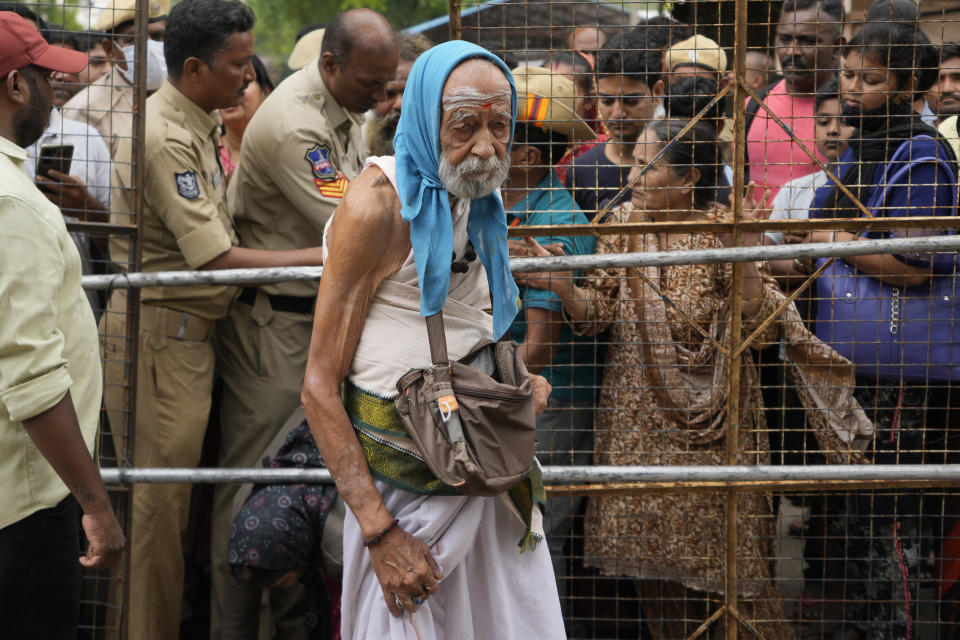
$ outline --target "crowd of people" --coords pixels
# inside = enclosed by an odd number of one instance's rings
[[[253,10],[237,0],[150,0],[145,60],[135,61],[135,1],[112,0],[87,34],[46,23],[22,4],[0,2],[0,439],[7,499],[0,503],[0,593],[7,627],[16,638],[76,638],[82,567],[114,570],[127,602],[100,622],[130,640],[179,637],[192,495],[189,484],[136,484],[130,494],[130,530],[121,531],[92,457],[99,425],[114,436],[100,442],[122,467],[196,467],[214,426],[217,467],[328,468],[336,485],[217,485],[210,511],[210,636],[217,639],[300,638],[588,637],[574,612],[579,580],[614,577],[635,585],[645,635],[658,639],[690,638],[705,623],[724,625],[726,509],[715,493],[684,492],[546,498],[539,465],[722,465],[734,450],[737,464],[956,464],[960,447],[953,426],[960,353],[955,340],[956,253],[905,253],[744,263],[737,278],[732,264],[689,264],[510,275],[509,258],[711,250],[735,245],[732,235],[703,230],[705,223],[729,222],[737,199],[745,221],[784,220],[783,230],[741,233],[738,247],[919,237],[950,231],[918,228],[857,232],[788,223],[807,219],[940,217],[957,215],[960,99],[960,43],[931,44],[912,0],[876,0],[856,27],[848,26],[842,0],[783,0],[770,49],[751,49],[739,79],[723,47],[695,27],[661,16],[624,29],[573,28],[563,50],[513,65],[478,45],[400,33],[373,9],[354,9],[300,31],[281,82],[255,53]],[[849,492],[797,498],[807,516],[790,525],[803,539],[804,595],[791,615],[779,583],[777,516],[789,499],[754,490],[737,497],[737,616],[743,634],[786,640],[812,627],[831,640],[916,638],[922,587],[934,580],[938,639],[960,634],[960,505],[948,494]],[[533,385],[539,463],[518,487],[495,498],[461,494],[435,477],[397,411],[398,381],[409,369],[432,366],[425,316],[442,313],[450,359],[463,358],[485,339],[512,338]],[[131,351],[128,290],[82,291],[79,275],[124,270],[138,254],[141,272],[324,266],[322,280],[250,285],[145,286],[139,295],[136,351]],[[731,87],[740,81],[756,95],[745,100],[745,149],[735,148]],[[137,86],[147,91],[143,138],[133,128]],[[138,234],[94,235],[90,222],[137,226]],[[593,223],[593,235],[543,229]],[[653,223],[654,233],[624,232],[633,223]],[[742,162],[745,193],[733,189]],[[507,235],[534,226],[535,238]]]

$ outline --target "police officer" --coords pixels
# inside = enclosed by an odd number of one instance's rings
[[[385,84],[395,76],[398,60],[396,36],[385,18],[373,10],[359,9],[342,13],[326,25],[319,56],[282,83],[259,108],[245,131],[241,158],[228,190],[228,201],[234,211],[244,248],[286,250],[321,244],[323,227],[341,200],[350,179],[360,173],[365,154],[361,131],[362,114],[385,98]],[[222,446],[221,465],[228,467],[247,467],[256,464],[257,458],[298,405],[312,328],[316,282],[289,282],[243,290],[228,316],[217,328],[218,371],[223,375],[224,391],[221,408]],[[215,495],[212,541],[214,631],[229,575],[226,560],[231,507],[237,487],[218,484]]]
[[[94,31],[105,35],[102,45],[106,55],[113,63],[111,69],[93,83],[76,94],[63,106],[63,117],[84,122],[97,129],[110,149],[113,160],[118,158],[121,145],[129,145],[133,135],[134,92],[131,82],[133,61],[132,49],[134,42],[136,0],[112,0],[110,4],[102,9],[94,26]],[[149,28],[155,31],[159,28],[161,33],[165,24],[170,2],[166,0],[150,0],[148,7]],[[124,49],[131,54],[126,56]]]
[[[220,120],[215,110],[239,104],[244,89],[255,77],[252,65],[254,13],[237,0],[183,0],[172,9],[167,23],[165,55],[170,79],[147,101],[146,116],[150,122],[145,141],[145,174],[142,228],[142,271],[150,271],[315,265],[321,262],[319,248],[272,252],[240,247],[231,213],[226,204],[225,181],[218,153]],[[225,286],[144,288],[141,296],[134,464],[138,467],[190,467],[198,464],[211,402],[214,362],[211,334],[216,320],[226,315],[238,289]],[[181,538],[186,528],[190,497],[190,485],[143,484],[133,487],[128,629],[129,640],[178,638],[183,576]],[[122,317],[127,298],[119,291],[112,296],[105,329],[107,402],[116,407],[123,379],[123,366],[110,354],[122,349]],[[111,204],[112,216],[123,220],[132,209],[133,186],[122,166],[131,161],[129,146],[124,146],[113,176],[114,184],[121,186]],[[123,242],[114,242],[113,248],[124,252]]]

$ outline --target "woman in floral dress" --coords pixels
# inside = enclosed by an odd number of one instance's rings
[[[729,264],[698,264],[588,270],[579,281],[552,273],[518,277],[525,285],[551,289],[562,299],[566,318],[581,335],[609,332],[609,350],[598,404],[594,461],[600,465],[726,465],[729,379],[726,351],[730,342],[730,307],[733,267]],[[605,575],[639,577],[643,615],[654,638],[688,638],[722,603],[725,573],[725,500],[717,492],[675,491],[590,498],[587,515],[585,562]],[[647,221],[705,221],[725,219],[729,213],[715,201],[719,152],[712,132],[698,125],[680,137],[683,122],[660,120],[647,126],[636,144],[631,182],[636,179],[631,202],[621,206],[604,222],[610,224]],[[740,491],[738,499],[738,614],[765,638],[785,640],[797,635],[785,621],[782,598],[775,583],[773,503],[769,493]],[[829,448],[853,454],[836,436],[839,430],[870,430],[849,395],[852,373],[849,364],[807,332],[791,304],[776,322],[771,322],[750,345],[759,349],[786,334],[797,361],[804,361],[803,381],[820,392],[804,399],[838,409],[829,418],[821,411],[816,421]],[[749,348],[740,355],[740,413],[736,464],[769,464],[769,446],[757,373]],[[713,249],[723,247],[725,239],[713,233],[674,231],[640,235],[603,235],[596,246],[599,254]],[[753,262],[743,264],[742,336],[747,337],[776,311],[784,297]],[[758,218],[765,213],[748,202],[743,217]],[[758,238],[745,233],[744,244],[754,244]],[[542,256],[549,252],[533,247]]]

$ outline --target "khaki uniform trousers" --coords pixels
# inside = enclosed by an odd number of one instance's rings
[[[140,310],[136,415],[133,462],[135,467],[194,467],[198,464],[210,410],[214,368],[214,355],[210,338],[214,322],[188,314],[142,303]],[[132,490],[132,520],[128,558],[130,565],[129,603],[126,623],[128,640],[175,640],[179,638],[184,571],[182,540],[187,528],[191,491],[191,484],[136,484]],[[122,323],[127,300],[123,292],[115,292],[105,316],[105,350],[108,356],[117,351],[122,329],[118,332],[116,322]],[[118,393],[123,387],[123,367],[113,363],[105,369],[108,406],[125,408]],[[123,416],[108,410],[112,424]]]
[[[219,466],[223,468],[245,468],[259,466],[261,456],[294,411],[298,410],[314,317],[310,314],[273,311],[266,293],[258,291],[254,305],[235,300],[229,315],[218,322],[216,332],[217,370],[223,382],[220,416],[222,443]],[[229,531],[233,513],[233,502],[241,485],[218,484],[215,489],[211,537],[211,639],[218,640],[222,637],[221,624],[225,599],[239,597],[245,586],[231,576],[227,560]],[[302,596],[302,586],[298,583],[288,589],[272,589],[270,595],[276,635],[268,636],[277,640],[296,640],[305,636],[302,618],[281,620],[281,610],[297,611],[296,601]]]

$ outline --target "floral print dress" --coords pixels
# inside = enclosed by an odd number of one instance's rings
[[[733,270],[731,264],[658,265],[633,269],[596,269],[584,273],[579,283],[587,299],[588,321],[572,323],[578,333],[595,335],[608,330],[609,346],[597,411],[594,462],[599,465],[726,465],[728,372],[729,304]],[[662,493],[590,497],[587,514],[585,562],[605,575],[672,581],[691,589],[714,594],[724,593],[726,524],[723,494],[712,491],[674,491]],[[754,619],[764,620],[764,637],[789,638],[796,634],[784,622],[783,602],[775,583],[775,521],[771,495],[755,491],[738,493],[738,585],[743,608]],[[869,431],[861,412],[852,400],[853,372],[849,364],[806,330],[791,304],[785,321],[770,322],[751,345],[759,349],[776,340],[786,330],[800,347],[807,366],[805,379],[830,396],[825,401],[846,410],[835,413],[834,422]],[[758,374],[747,348],[741,355],[740,414],[736,464],[769,464],[770,454]],[[606,235],[597,244],[597,254],[658,250],[656,235]],[[772,280],[765,277],[760,311],[742,321],[742,337],[750,335],[767,317],[775,313],[783,297]],[[716,234],[692,233],[674,239],[668,250],[703,250],[723,247]],[[824,444],[856,460],[856,453],[839,440],[824,415],[818,414]],[[636,221],[638,217],[628,202],[613,213],[608,223]]]

